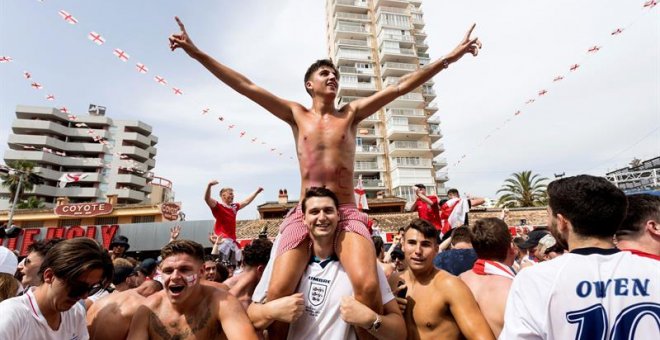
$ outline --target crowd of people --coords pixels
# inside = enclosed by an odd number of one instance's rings
[[[382,239],[369,234],[367,214],[357,209],[353,194],[353,170],[357,124],[397,98],[413,90],[467,54],[477,55],[482,43],[471,35],[474,25],[453,51],[371,96],[354,100],[338,109],[334,107],[340,74],[330,60],[316,61],[305,74],[305,88],[313,100],[311,108],[275,96],[198,49],[190,39],[182,22],[176,18],[181,31],[169,37],[171,50],[182,49],[225,84],[265,108],[292,127],[300,164],[301,186],[300,204],[287,214],[273,243],[259,238],[241,250],[236,243],[236,212],[250,203],[263,190],[259,188],[241,203],[233,203],[233,189],[221,189],[219,202],[210,197],[215,180],[207,184],[204,199],[217,221],[209,238],[213,250],[207,255],[200,243],[178,238],[180,228],[171,229],[171,241],[162,247],[160,257],[135,264],[125,257],[129,240],[122,235],[113,240],[110,253],[88,237],[37,242],[20,265],[12,252],[0,247],[0,267],[3,272],[0,292],[7,297],[0,304],[0,335],[10,339],[259,339],[496,339],[605,339],[660,338],[660,289],[658,285],[660,250],[660,202],[658,196],[628,196],[605,179],[586,175],[558,179],[549,185],[548,230],[533,230],[527,235],[513,235],[503,219],[489,218],[468,223],[468,210],[484,200],[469,197],[464,199],[453,189],[446,202],[426,193],[426,186],[418,185],[415,207],[421,216],[402,227],[387,250]],[[218,266],[217,257],[236,267]],[[13,277],[19,270],[21,286]]]

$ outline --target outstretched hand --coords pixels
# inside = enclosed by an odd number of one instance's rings
[[[176,225],[170,229],[170,241],[177,240],[178,237],[180,233],[181,228],[180,225]]]
[[[197,48],[189,37],[184,25],[178,17],[174,17],[181,31],[180,33],[176,34],[172,34],[169,38],[170,49],[173,51],[178,48],[183,49],[188,55],[192,56],[192,53],[196,51]]]
[[[470,53],[474,56],[477,56],[482,44],[477,37],[471,38],[472,32],[476,26],[475,22],[470,28],[466,34],[464,38],[459,44],[452,52],[448,54],[446,58],[448,62],[452,63],[458,60],[463,57],[466,53]]]

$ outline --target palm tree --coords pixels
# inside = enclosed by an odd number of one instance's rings
[[[30,196],[26,200],[20,201],[17,205],[16,209],[36,209],[43,208],[45,205],[44,200],[35,196]]]
[[[21,186],[19,196],[24,192],[33,190],[35,184],[35,176],[31,176],[36,165],[33,161],[15,160],[6,162],[8,167],[19,171],[9,174],[4,174],[0,176],[2,182],[2,186],[8,188],[10,192],[10,202],[12,202],[15,196],[21,176],[23,177]]]
[[[523,171],[518,173],[513,173],[510,178],[506,179],[502,187],[497,192],[497,194],[504,193],[498,200],[498,206],[505,207],[526,207],[543,206],[547,204],[547,183],[548,179],[537,174],[532,174],[532,171]]]

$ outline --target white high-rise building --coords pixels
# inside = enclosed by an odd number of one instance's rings
[[[420,0],[326,0],[328,53],[341,74],[338,96],[339,106],[361,97],[365,97],[398,81],[400,77],[430,62]],[[413,184],[425,184],[428,194],[446,195],[444,184],[449,178],[441,169],[447,166],[447,160],[439,156],[444,152],[439,119],[430,117],[439,110],[432,101],[436,97],[431,80],[412,92],[402,96],[359,124],[355,168],[355,182],[361,174],[368,198],[375,197],[378,192],[384,192],[411,200],[415,199]]]
[[[36,185],[32,191],[25,192],[23,198],[34,195],[44,200],[48,208],[56,202],[56,197],[68,197],[71,203],[105,201],[106,195],[113,194],[117,195],[117,203],[124,204],[148,202],[151,189],[150,183],[155,162],[157,138],[152,132],[152,127],[140,121],[114,120],[105,116],[105,108],[91,105],[88,114],[66,114],[55,108],[18,105],[16,109],[16,118],[12,124],[12,133],[8,138],[8,147],[4,155],[5,163],[16,160],[32,161],[38,166],[33,170],[46,180],[44,184]],[[68,183],[65,187],[59,187],[58,183],[63,174],[83,173],[81,181]],[[0,209],[7,209],[11,200],[8,188],[0,187]]]

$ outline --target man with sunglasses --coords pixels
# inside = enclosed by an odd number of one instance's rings
[[[92,239],[81,237],[60,242],[48,251],[38,272],[42,284],[27,291],[23,296],[3,301],[0,305],[0,334],[7,339],[85,339],[89,338],[86,326],[84,306],[78,302],[106,286],[112,278],[113,268],[109,255],[101,246]]]

